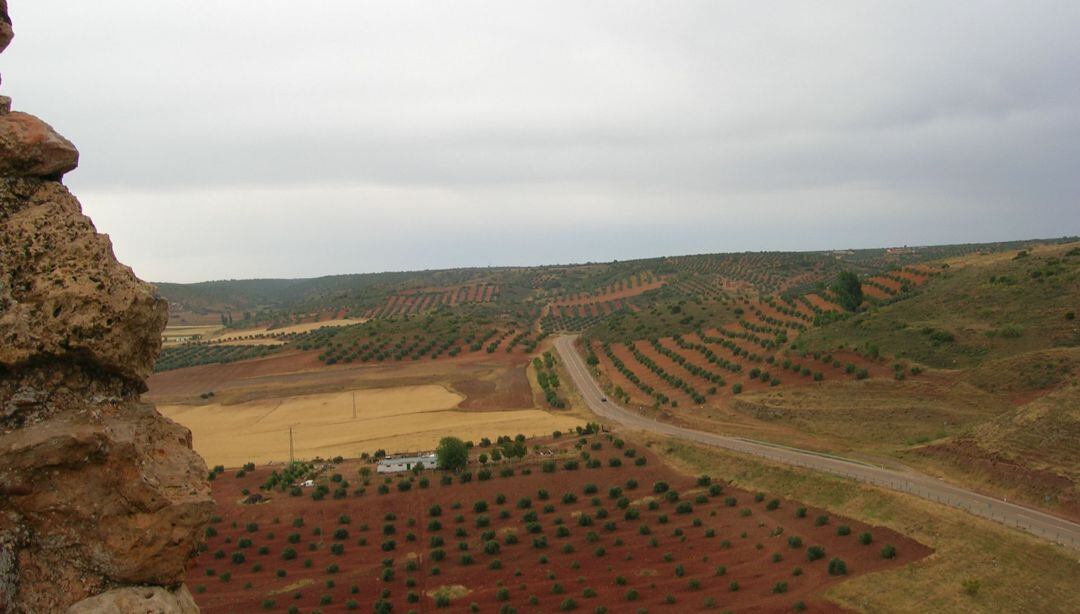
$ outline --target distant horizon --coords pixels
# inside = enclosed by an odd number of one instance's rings
[[[1080,241],[1080,235],[1067,234],[1061,236],[996,240],[990,241],[966,241],[942,243],[901,244],[854,247],[844,247],[798,250],[749,250],[702,252],[667,254],[630,258],[622,258],[561,263],[508,264],[495,264],[479,266],[449,266],[428,268],[343,272],[294,277],[233,277],[184,282],[179,282],[164,280],[147,280],[153,284],[194,285],[227,282],[258,281],[297,281],[350,276],[404,273],[426,273],[456,270],[515,269],[569,267],[610,264],[667,258],[674,258],[713,255],[747,254],[804,253],[810,254],[845,251],[880,250],[900,248],[916,249],[955,245],[989,245],[1010,243],[1070,242]]]

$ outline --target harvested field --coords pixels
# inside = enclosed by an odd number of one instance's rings
[[[168,321],[170,326],[212,326],[216,328],[220,328],[221,318],[221,313],[217,311],[208,311],[204,313],[188,310],[183,308],[179,308],[173,304],[169,305]]]
[[[213,340],[230,339],[241,339],[255,337],[268,334],[282,335],[292,333],[303,333],[325,327],[349,326],[363,323],[367,319],[358,318],[354,319],[334,319],[281,326],[273,328],[268,327],[234,330],[225,330],[216,336]]]
[[[449,434],[475,440],[507,433],[542,434],[558,429],[567,430],[582,423],[578,419],[535,410],[488,412],[467,412],[454,409],[464,398],[438,385],[421,385],[263,399],[231,404],[212,403],[201,405],[160,405],[159,410],[165,415],[192,430],[195,449],[212,465],[236,466],[250,461],[261,463],[289,460],[289,426],[293,427],[296,459],[339,456],[355,456],[363,451],[373,452],[378,449],[405,451],[433,449],[440,438]],[[355,393],[356,415],[353,419],[353,397]]]
[[[206,338],[223,328],[218,324],[207,324],[203,325],[168,325],[162,333],[163,342],[165,346],[177,345],[195,338]]]
[[[381,599],[397,612],[434,610],[436,594],[448,596],[447,612],[468,612],[472,603],[486,613],[507,605],[521,612],[606,608],[610,612],[665,608],[782,611],[801,601],[812,613],[841,611],[822,596],[851,578],[875,571],[901,568],[928,555],[931,550],[897,533],[810,508],[789,500],[743,491],[714,476],[711,485],[673,471],[647,449],[630,444],[620,450],[608,436],[598,436],[576,450],[565,437],[552,457],[529,456],[525,461],[497,463],[489,480],[480,480],[477,465],[469,467],[474,479],[467,483],[438,472],[390,478],[382,495],[376,490],[385,480],[361,475],[362,464],[350,461],[330,468],[315,479],[337,495],[314,501],[311,489],[301,489],[296,497],[281,491],[260,491],[272,468],[219,475],[213,486],[218,515],[205,550],[186,579],[204,613],[254,611],[258,608],[371,612]],[[252,506],[241,503],[247,491],[270,497]],[[846,574],[829,575],[830,561],[843,560]],[[584,467],[584,453],[602,461],[597,469]],[[880,556],[886,544],[896,547],[894,559]],[[554,472],[541,471],[542,460],[554,461]],[[578,470],[565,465],[572,458],[583,464]],[[822,557],[808,556],[812,548],[822,548]],[[868,546],[858,536],[869,532]],[[507,469],[514,477],[499,477]]]

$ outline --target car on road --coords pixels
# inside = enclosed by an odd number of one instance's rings
[[[607,402],[608,399],[605,397],[601,397],[601,402]]]

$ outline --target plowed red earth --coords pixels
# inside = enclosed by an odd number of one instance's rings
[[[875,299],[884,300],[890,298],[892,295],[876,287],[866,284],[862,286],[863,293],[868,297]]]
[[[820,596],[828,587],[851,576],[898,567],[928,555],[931,550],[892,531],[808,509],[804,517],[796,517],[797,502],[779,499],[776,509],[768,510],[771,495],[757,501],[755,495],[724,484],[722,493],[711,496],[692,478],[675,473],[643,447],[631,458],[605,437],[593,438],[600,450],[583,449],[603,461],[601,469],[564,470],[565,459],[581,456],[564,438],[554,474],[540,471],[541,458],[499,467],[514,467],[516,476],[460,484],[440,485],[440,472],[426,472],[430,484],[423,489],[415,477],[408,493],[397,490],[398,475],[390,480],[390,494],[375,493],[384,478],[372,475],[363,495],[353,492],[362,486],[358,461],[331,467],[319,480],[339,472],[349,484],[345,499],[313,501],[307,488],[299,498],[274,491],[267,502],[245,506],[241,488],[256,492],[271,470],[264,467],[239,478],[227,471],[213,483],[219,519],[204,551],[186,578],[204,612],[247,612],[259,609],[340,612],[351,606],[368,613],[380,597],[393,604],[393,612],[434,611],[433,591],[446,586],[460,587],[446,612],[466,612],[474,602],[481,612],[496,612],[506,604],[521,612],[553,612],[572,598],[580,611],[590,612],[603,604],[609,612],[702,610],[711,605],[719,610],[785,612],[801,601],[811,613],[840,610]],[[678,513],[677,504],[654,493],[653,484],[663,481],[693,508],[689,513]],[[630,521],[608,490],[618,486],[641,516]],[[833,557],[845,561],[848,575],[829,576],[828,565]],[[433,559],[431,538],[443,538],[444,560]],[[484,553],[484,531],[492,531],[498,552]],[[536,512],[539,533],[529,533],[523,516]],[[811,562],[806,554],[810,546],[823,546],[826,555]],[[884,560],[880,553],[885,544],[896,546],[896,558]],[[288,561],[281,555],[288,546],[296,550],[296,558]],[[872,544],[861,545],[858,534],[871,532]],[[392,578],[382,579],[384,562],[393,569]],[[788,537],[800,536],[803,545],[791,548]],[[433,519],[428,510],[438,503],[442,514]],[[477,501],[487,502],[486,512],[473,511]],[[533,539],[543,537],[547,546],[534,547]],[[342,554],[332,554],[331,545],[341,543]],[[613,457],[622,460],[620,468],[607,465]],[[838,536],[839,526],[850,527],[850,534]],[[596,494],[586,494],[587,484],[597,485]],[[507,543],[506,534],[516,534],[518,543]],[[650,498],[657,497],[656,509],[648,509]],[[645,466],[634,465],[635,458],[646,458]],[[242,562],[232,560],[235,552],[242,552]],[[482,516],[491,524],[478,528]],[[583,515],[593,522],[583,527]],[[567,492],[577,501],[563,500]]]
[[[612,353],[643,382],[651,386],[656,391],[664,393],[673,401],[677,402],[682,406],[688,406],[693,404],[693,400],[684,391],[674,388],[658,375],[654,373],[644,364],[640,363],[628,347],[622,344],[611,344]],[[647,341],[637,341],[634,346],[642,350]]]

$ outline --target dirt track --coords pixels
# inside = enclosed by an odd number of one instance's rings
[[[590,373],[574,346],[575,337],[563,336],[553,342],[568,372],[591,410],[601,417],[624,426],[762,457],[778,462],[836,474],[926,498],[1013,527],[1020,528],[1050,541],[1080,550],[1080,525],[1036,510],[976,493],[910,470],[896,471],[845,459],[675,426],[650,419],[628,410],[608,400]]]

